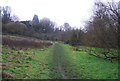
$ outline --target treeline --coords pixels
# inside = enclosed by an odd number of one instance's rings
[[[6,7],[0,7],[0,16],[2,19],[2,33],[3,35],[7,34],[14,35],[19,35],[33,37],[40,39],[47,40],[57,41],[61,41],[61,37],[62,33],[71,29],[70,25],[68,24],[70,23],[65,23],[59,27],[58,27],[56,23],[52,21],[48,18],[45,17],[39,20],[38,15],[34,15],[33,19],[31,20],[23,21],[19,21],[19,18],[15,15],[12,16],[11,13],[11,8],[8,6],[4,6]]]
[[[84,29],[74,30],[68,32],[67,34],[69,35],[71,33],[69,40],[67,42],[73,45],[83,45],[102,48],[118,48],[119,44],[120,45],[119,41],[120,35],[120,2],[109,2],[105,3],[98,1],[100,2],[95,2],[94,9],[94,14],[91,18],[91,20],[86,22],[86,25]]]
[[[70,23],[65,22],[63,25],[59,26],[57,26],[57,24],[49,19],[50,18],[44,18],[39,20],[38,16],[36,15],[34,15],[33,20],[27,21],[19,21],[19,18],[16,16],[11,16],[11,8],[7,6],[8,7],[0,7],[0,16],[2,19],[2,28],[3,34],[21,35],[26,36],[34,37],[39,39],[57,41],[63,41],[66,43],[73,45],[80,45],[96,47],[103,48],[118,48],[119,44],[118,38],[120,38],[119,29],[120,31],[120,2],[106,2],[108,3],[97,1],[94,6],[94,13],[92,17],[91,16],[91,20],[87,21],[85,27],[82,29],[75,29],[68,24]]]
[[[119,27],[120,29],[120,2],[109,2],[105,3],[101,2],[96,2],[95,4],[95,8],[96,8],[94,12],[94,16],[93,16],[91,21],[87,22],[86,29],[86,34],[83,36],[85,36],[84,41],[86,45],[97,47],[108,48],[118,48],[118,41],[119,43],[118,39],[120,35],[119,31],[120,31]]]
[[[39,19],[37,15],[34,15],[33,20],[25,21],[19,21],[19,18],[15,15],[11,16],[11,8],[8,6],[4,7],[1,7],[0,9],[1,13],[0,15],[2,19],[2,33],[5,34],[19,35],[33,37],[41,39],[50,39],[50,37],[46,35],[48,34],[46,33],[50,33],[54,31],[54,24],[50,19],[46,18],[44,18],[39,21]]]

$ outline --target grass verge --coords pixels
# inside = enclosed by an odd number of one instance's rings
[[[68,73],[74,75],[72,76],[76,78],[89,79],[118,79],[118,62],[116,61],[110,62],[110,61],[99,58],[97,58],[88,54],[88,52],[82,51],[76,51],[72,49],[74,48],[68,45],[63,44],[62,46],[63,46],[65,50],[69,60],[70,60],[71,63],[69,65],[67,69],[69,70],[73,70],[72,71],[68,71],[72,73]]]

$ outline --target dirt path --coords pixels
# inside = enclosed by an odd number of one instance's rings
[[[65,70],[64,72],[65,67],[64,64],[65,66],[66,60],[64,58],[64,54],[65,54],[64,50],[61,45],[57,44],[56,44],[54,48],[53,54],[54,56],[54,64],[57,71],[59,73],[61,77],[61,79],[68,79],[68,77],[69,76],[65,75]]]

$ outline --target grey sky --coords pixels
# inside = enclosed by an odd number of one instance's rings
[[[94,4],[94,0],[0,0],[0,6],[11,6],[12,10],[12,14],[16,14],[19,18],[21,20],[32,20],[33,17],[35,13],[36,14],[40,17],[38,18],[41,19],[44,17],[47,17],[51,19],[51,20],[56,22],[58,25],[62,25],[64,22],[68,22],[71,26],[75,26],[79,27],[84,25],[84,21],[88,20],[92,14],[92,9]]]

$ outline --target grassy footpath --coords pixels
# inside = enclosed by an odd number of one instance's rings
[[[78,51],[74,51],[73,49],[74,48],[68,45],[62,44],[64,45],[62,45],[67,53],[65,54],[68,54],[68,57],[71,62],[71,64],[69,64],[69,68],[67,69],[72,68],[74,72],[72,72],[72,76],[73,75],[80,77],[84,79],[117,79],[118,77],[118,62],[114,61],[113,62],[112,64],[110,61],[99,58],[97,58],[88,54],[87,52],[83,51],[82,52]]]
[[[23,79],[58,79],[62,78],[61,75],[61,73],[68,77],[68,78],[75,79],[117,79],[118,77],[118,63],[115,61],[114,60],[112,64],[110,61],[99,58],[97,58],[88,54],[87,52],[83,51],[75,51],[72,46],[65,44],[57,43],[52,46],[47,48],[41,49],[30,49],[32,48],[24,49],[14,49],[7,47],[4,46],[2,52],[3,62],[3,66],[4,76],[8,76],[5,78]],[[58,68],[58,64],[60,69],[55,69]]]
[[[79,77],[77,72],[76,71],[76,69],[75,71],[73,67],[75,65],[70,61],[72,61],[67,51],[67,49],[68,49],[70,48],[65,48],[64,45],[65,44],[57,43],[54,45],[53,54],[53,58],[54,56],[53,61],[53,66],[54,66],[56,71],[58,72],[59,76],[58,78],[61,79],[80,79],[80,75]],[[72,66],[70,66],[71,64]]]

